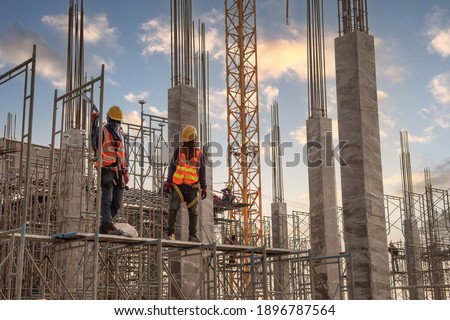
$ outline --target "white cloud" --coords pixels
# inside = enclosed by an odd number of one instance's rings
[[[279,92],[279,89],[270,85],[266,85],[268,86],[262,86],[262,90],[261,90],[263,97],[263,99],[260,99],[265,101],[263,104],[265,110],[270,111],[271,107],[271,106],[278,96]]]
[[[377,93],[377,97],[379,102],[382,101],[384,101],[388,99],[389,98],[389,94],[387,92],[380,90],[378,90]]]
[[[414,136],[414,135],[409,134],[408,137],[408,141],[411,143],[415,143],[424,144],[432,142],[432,138],[431,135]]]
[[[215,119],[215,121],[223,121],[225,124],[227,120],[227,93],[226,88],[222,89],[210,89],[209,104],[210,113],[210,117]]]
[[[447,158],[446,160],[444,160],[434,168],[430,169],[433,187],[438,188],[443,188],[447,189],[449,184],[448,179],[450,172],[450,162]],[[390,187],[390,189],[396,191],[393,193],[402,194],[402,181],[401,174],[397,174],[387,177],[383,178],[383,184]],[[412,181],[414,192],[419,193],[423,193],[425,190],[425,179],[423,171],[418,171],[416,172],[412,172]]]
[[[129,112],[125,112],[123,116],[124,117],[124,121],[122,122],[126,123],[138,125],[140,126],[141,124],[141,120],[140,113],[137,113],[139,112],[132,110],[134,111]]]
[[[424,131],[430,134],[437,128],[447,129],[450,128],[450,113],[441,113],[437,114],[434,114],[434,117],[432,122]]]
[[[306,126],[301,126],[303,127],[298,127],[293,131],[289,132],[289,136],[293,138],[295,142],[296,142],[301,145],[305,145],[307,141]]]
[[[440,128],[442,129],[446,129],[450,128],[450,113],[447,108],[443,107],[439,107],[432,105],[421,109],[418,113],[423,119],[428,121],[428,125],[424,130],[423,128],[424,135],[432,137],[435,130]]]
[[[88,16],[85,16],[85,30],[84,37],[86,42],[95,43],[99,43],[99,42],[107,44],[111,46],[117,46],[117,29],[109,26],[108,18],[106,14],[97,14],[92,19]]]
[[[442,115],[436,118],[435,121],[436,126],[441,128],[446,129],[450,128],[450,114],[442,114]]]
[[[441,104],[450,104],[450,72],[440,74],[434,77],[433,78],[430,83],[429,86],[431,92],[437,101]]]
[[[401,49],[397,47],[397,44],[377,37],[375,37],[375,41],[377,66],[377,73],[386,77],[390,82],[394,84],[398,84],[404,81],[408,73],[406,67],[394,58],[403,56],[399,53]]]
[[[207,51],[209,51],[210,57],[213,59],[223,61],[225,64],[225,46],[224,15],[224,11],[215,9],[213,9],[205,13],[200,16],[200,21],[205,23],[206,30],[205,31],[205,46]]]
[[[215,28],[208,28],[205,34],[205,50],[210,52],[209,53],[210,57],[216,60],[224,61],[225,57],[226,48],[225,47],[224,35],[219,32],[219,29]]]
[[[389,65],[381,68],[381,73],[385,76],[394,84],[398,84],[402,82],[406,78],[407,70],[406,72],[406,67],[398,65]]]
[[[385,137],[389,137],[389,135],[392,129],[395,128],[396,124],[396,120],[394,119],[392,115],[387,114],[381,111],[379,111],[379,115],[380,133],[380,137],[385,138]]]
[[[23,29],[20,25],[16,25],[10,29],[0,33],[0,43],[2,63],[6,66],[9,65],[17,65],[31,58],[33,45],[36,44],[36,54],[38,58],[38,62],[36,65],[37,73],[48,80],[59,89],[64,89],[65,85],[65,63],[47,44],[38,34],[33,31]]]
[[[114,80],[109,77],[106,77],[106,82],[110,84],[111,86],[118,87],[120,86],[120,84]]]
[[[152,19],[141,25],[141,30],[144,32],[139,35],[140,40],[145,46],[143,50],[143,55],[151,55],[155,53],[170,54],[171,50],[171,33],[170,22],[157,19]]]
[[[154,18],[142,24],[141,27],[142,32],[139,36],[140,41],[145,45],[142,53],[149,56],[153,54],[158,53],[169,55],[171,51],[170,22],[159,18]],[[201,15],[200,20],[201,22],[205,22],[205,50],[209,52],[209,57],[218,60],[223,61],[225,56],[225,46],[223,26],[223,21],[224,17],[223,12],[216,9],[214,9]],[[195,30],[195,50],[198,51],[198,28],[196,25]]]
[[[450,21],[447,19],[445,19],[445,15],[446,11],[436,9],[428,15],[426,24],[428,28],[426,32],[429,42],[427,48],[430,53],[436,53],[445,58],[450,56]]]
[[[117,37],[117,29],[110,26],[107,15],[103,13],[91,17],[84,13],[84,39],[85,43],[98,44],[100,43],[109,47],[118,48]],[[45,24],[56,29],[60,34],[65,35],[67,34],[67,30],[68,22],[67,15],[59,14],[61,15],[45,16],[40,19]]]
[[[389,186],[391,190],[394,190],[394,193],[401,194],[402,192],[402,181],[401,174],[395,174],[388,177],[384,177],[383,179],[383,183],[384,187]],[[419,189],[422,189],[424,185],[424,177],[423,172],[412,172],[412,181],[414,188],[414,192],[419,192]]]
[[[140,100],[144,100],[148,98],[149,97],[149,93],[145,91],[138,93],[129,93],[123,97],[129,102],[132,103],[136,103]]]
[[[388,177],[384,177],[383,180],[383,185],[397,185],[401,184],[401,176],[400,174],[396,174]]]
[[[438,108],[436,106],[432,105],[429,105],[431,106],[421,108],[418,112],[419,115],[424,119],[428,119],[432,114],[436,112]]]
[[[94,65],[98,66],[99,69],[102,64],[106,65],[105,66],[105,71],[109,73],[111,73],[115,72],[116,68],[116,66],[114,60],[111,58],[104,59],[103,57],[97,55],[93,55],[92,58]]]
[[[126,112],[124,114],[124,121],[125,123],[134,124],[140,126],[141,124],[141,115],[140,111],[132,110],[134,111]],[[163,112],[159,110],[155,107],[151,106],[146,109],[151,112],[149,113],[152,115],[164,117],[167,117],[167,111],[163,111]],[[144,126],[148,125],[147,124],[144,116]]]
[[[48,16],[44,16],[41,18],[41,22],[45,23],[44,24],[54,28],[59,32],[62,33],[67,33],[67,19],[68,21],[67,15],[59,14],[61,15]]]
[[[297,77],[303,80],[307,79],[306,39],[294,39],[294,40],[283,38],[267,41],[259,41],[258,46],[258,76],[260,81],[271,79],[277,80],[284,76],[293,77]]]
[[[268,79],[272,79],[276,80],[282,77],[293,77],[301,80],[306,81],[307,77],[307,40],[306,33],[302,30],[306,30],[306,26],[297,26],[294,24],[290,24],[285,36],[278,34],[276,38],[270,39],[261,35],[258,39],[258,75],[260,82]],[[335,35],[331,34],[326,34],[324,39],[325,53],[326,77],[335,78],[334,43]]]
[[[223,26],[224,20],[225,19],[224,12],[223,10],[213,9],[211,11],[204,13],[200,16],[200,20],[204,22],[208,26]]]
[[[152,115],[163,117],[167,117],[167,111],[161,111],[157,108],[154,106],[150,106],[148,109]]]

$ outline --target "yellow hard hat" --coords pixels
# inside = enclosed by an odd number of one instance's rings
[[[182,132],[181,138],[183,142],[185,142],[194,141],[197,137],[197,131],[194,126],[190,125],[186,125],[188,126],[185,126]]]
[[[227,186],[228,189],[231,189],[232,188],[232,184],[230,183],[228,183]]]
[[[112,119],[118,121],[123,121],[123,116],[121,108],[118,106],[115,105],[111,106],[107,113],[107,116]]]

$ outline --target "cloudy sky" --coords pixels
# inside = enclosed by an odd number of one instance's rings
[[[450,123],[450,2],[446,0],[369,0],[369,33],[375,37],[377,78],[384,184],[385,194],[400,195],[399,130],[408,130],[416,192],[423,193],[423,168],[430,167],[434,187],[446,189],[450,188],[450,144],[448,140]],[[85,0],[85,61],[87,75],[94,77],[99,76],[101,64],[105,64],[105,105],[119,104],[125,112],[127,121],[136,121],[140,110],[139,100],[145,98],[147,111],[156,115],[167,115],[167,91],[170,86],[170,30],[169,1],[149,0]],[[270,131],[270,105],[275,99],[279,105],[282,142],[292,142],[292,147],[286,150],[285,162],[294,163],[296,153],[302,159],[307,113],[306,68],[306,17],[304,0],[291,0],[287,25],[285,0],[257,0],[258,70],[261,138]],[[68,0],[64,1],[45,0],[35,1],[16,0],[3,3],[0,13],[0,75],[32,56],[32,45],[37,44],[37,69],[33,142],[43,144],[50,143],[52,105],[54,91],[64,92]],[[224,0],[193,0],[193,20],[206,23],[207,48],[210,54],[210,103],[213,140],[226,145],[226,101],[224,15]],[[338,35],[337,0],[325,0],[326,69],[329,118],[334,120],[335,140],[337,135],[334,59],[334,40]],[[301,160],[294,168],[284,168],[285,196],[289,210],[307,210],[308,196],[307,168]],[[2,136],[8,111],[21,117],[21,83],[16,80],[0,86],[0,123]],[[271,198],[271,172],[269,166],[262,164],[262,190],[265,214],[269,212]],[[214,189],[221,189],[227,179],[224,166],[214,170]]]

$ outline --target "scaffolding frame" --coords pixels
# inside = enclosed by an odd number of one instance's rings
[[[83,299],[122,300],[126,299],[139,300],[160,300],[169,299],[172,290],[176,290],[182,299],[191,299],[198,290],[201,299],[227,300],[258,299],[273,300],[274,296],[273,285],[278,280],[272,276],[275,264],[287,261],[292,271],[290,275],[292,289],[285,295],[286,299],[301,300],[311,299],[313,288],[310,275],[318,263],[340,263],[349,259],[348,254],[334,257],[312,257],[309,250],[305,251],[259,247],[207,244],[144,238],[127,238],[109,235],[100,235],[97,240],[95,234],[74,232],[49,236],[26,234],[26,243],[24,265],[25,277],[19,299]],[[182,259],[191,256],[198,256],[201,260],[200,273],[196,281],[196,285],[190,294],[183,294],[170,268],[171,258]],[[84,254],[77,256],[78,274],[84,279],[76,289],[69,286],[61,273],[62,265],[61,255],[67,256],[80,249]],[[8,253],[0,265],[0,270],[7,268],[13,273],[17,266],[14,262],[15,247],[20,240],[21,234],[13,230],[0,233],[0,241],[3,249],[8,248]],[[13,281],[1,284],[0,299],[9,299],[17,294]],[[93,275],[96,240],[99,244],[97,293],[94,289],[95,281]],[[346,269],[340,268],[343,280],[349,275]],[[38,249],[42,252],[40,256],[33,255]],[[240,275],[232,280],[229,274]],[[251,285],[244,285],[249,278]],[[229,262],[231,254],[235,262]]]
[[[385,197],[385,202],[388,236],[398,237],[395,243],[400,252],[398,256],[399,271],[391,271],[391,286],[392,298],[396,300],[410,299],[412,290],[420,290],[423,294],[423,299],[430,300],[444,300],[450,298],[450,231],[448,227],[449,197],[449,190],[438,189],[427,185],[425,193],[421,194],[411,192],[407,195],[407,200],[417,216],[416,224],[419,230],[420,241],[417,245],[420,253],[414,262],[419,263],[422,271],[417,275],[417,283],[410,283],[408,276],[408,270],[407,253],[405,245],[405,234],[409,231],[404,224],[405,210],[405,198],[387,195]],[[435,213],[440,213],[438,220],[431,210]]]

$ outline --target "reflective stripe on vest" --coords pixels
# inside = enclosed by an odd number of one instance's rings
[[[117,150],[116,148],[113,137],[110,131],[105,127],[103,127],[103,133],[102,156],[102,166],[105,167],[110,166],[116,162],[116,155],[125,170],[126,167],[126,163],[124,146],[122,140],[116,140]],[[95,166],[97,167],[98,165],[96,162]]]
[[[172,182],[178,185],[184,184],[191,185],[197,183],[199,179],[198,175],[198,171],[200,168],[200,163],[201,151],[198,149],[196,149],[196,156],[188,161],[186,161],[186,157],[187,152],[186,148],[181,147],[179,150],[178,163],[175,171],[172,178]]]

